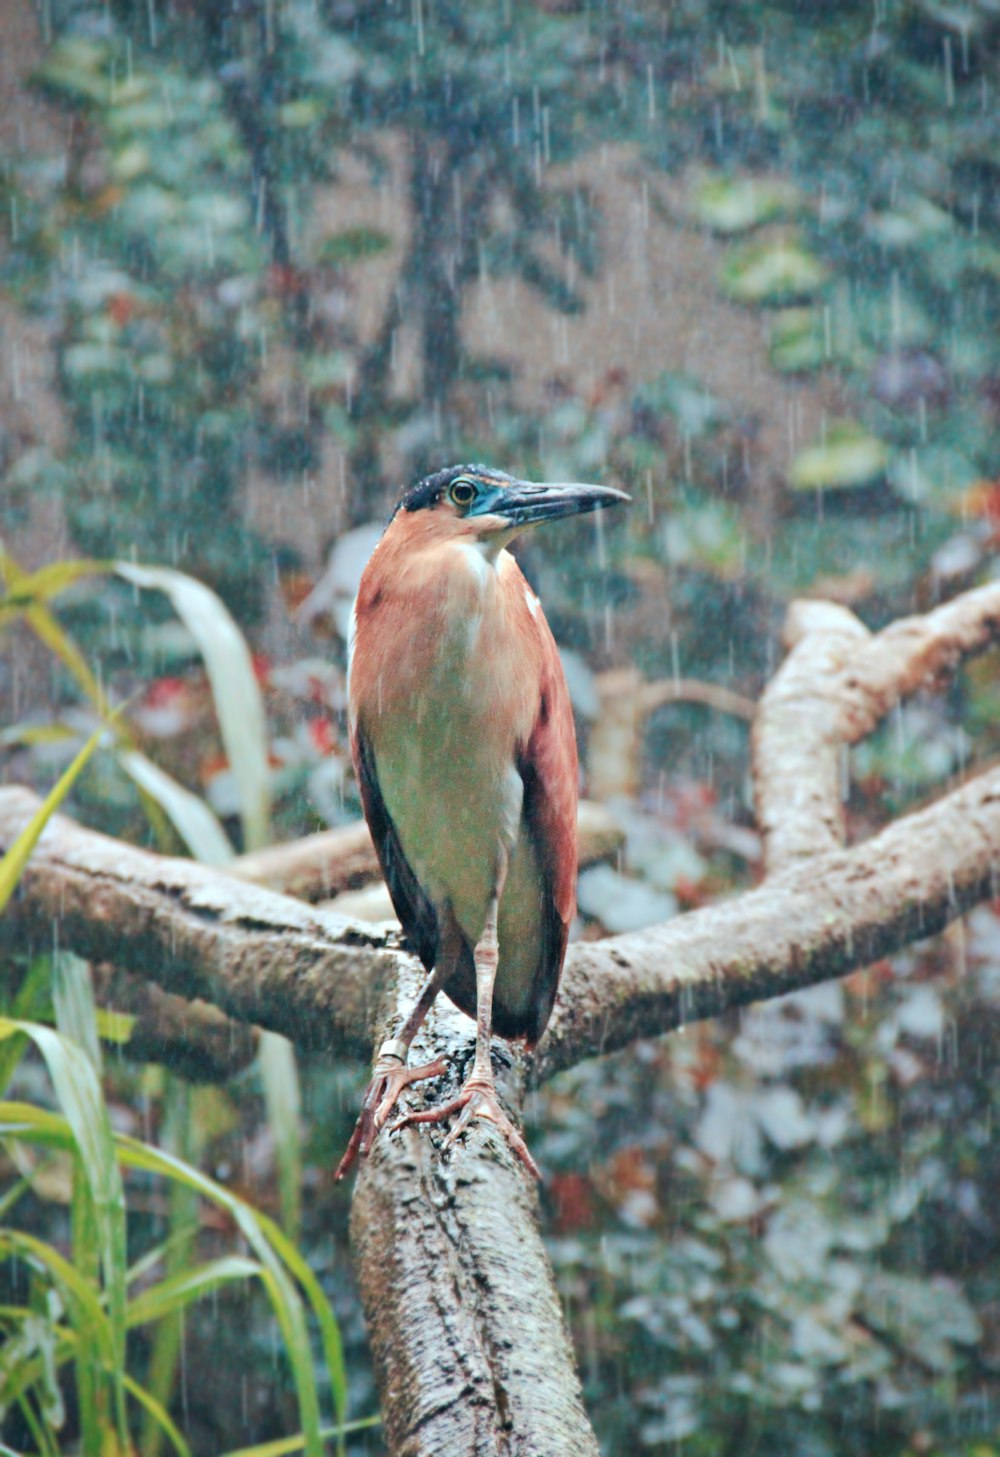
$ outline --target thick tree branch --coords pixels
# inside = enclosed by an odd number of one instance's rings
[[[226,870],[240,878],[313,903],[330,899],[344,891],[358,889],[380,879],[380,870],[367,826],[363,821],[239,856]],[[612,857],[621,849],[624,839],[623,832],[605,808],[590,801],[581,801],[578,810],[579,859],[581,866]]]
[[[771,873],[841,845],[844,839],[842,750],[868,735],[905,696],[936,685],[966,656],[995,642],[1000,624],[1000,583],[992,583],[964,594],[925,615],[900,619],[873,636],[848,609],[832,603],[804,600],[790,604],[784,636],[790,652],[762,696],[755,719],[753,741],[756,816],[764,838],[766,865]]]
[[[135,1018],[129,1036],[120,1049],[128,1058],[140,1062],[159,1062],[192,1082],[223,1082],[237,1075],[255,1059],[260,1035],[255,1027],[225,1016],[215,1005],[199,1000],[193,1002],[163,991],[159,986],[114,967],[99,964],[93,968],[95,995],[99,1004]]]
[[[825,854],[768,880],[751,892],[645,931],[574,947],[551,1025],[537,1052],[536,1076],[542,1080],[588,1056],[621,1048],[637,1038],[657,1034],[749,1002],[771,998],[843,974],[941,930],[966,909],[997,894],[1000,883],[1000,769],[994,769],[918,813],[904,817],[859,847]]]
[[[966,908],[993,893],[996,860],[1000,855],[1000,769],[995,769],[854,849],[831,852],[767,881],[753,892],[644,931],[572,947],[550,1028],[538,1050],[534,1077],[547,1077],[575,1062],[755,999],[774,996],[842,973],[945,926]],[[0,927],[0,934],[51,944],[52,922],[59,921],[61,942],[92,960],[115,959],[174,993],[208,999],[230,1015],[283,1033],[302,1046],[368,1056],[376,1007],[407,958],[389,929],[362,925],[261,889],[240,885],[218,870],[128,847],[57,817],[46,832]],[[6,847],[38,803],[26,790],[0,789],[0,851]]]
[[[791,651],[762,695],[754,721],[752,744],[756,818],[762,834],[767,868],[773,872],[824,851],[834,851],[843,843],[841,748],[842,679],[844,668],[870,634],[848,609],[829,602],[794,602],[789,610],[785,636]]]
[[[845,745],[862,736],[905,693],[932,683],[962,655],[991,641],[1000,623],[1000,587],[990,587],[872,637],[847,614],[810,603],[790,619],[796,645],[762,703],[755,732],[755,772],[772,873],[760,888],[646,931],[573,948],[549,1031],[532,1060],[497,1042],[501,1092],[516,1117],[527,1085],[589,1056],[756,999],[777,995],[847,971],[941,928],[977,900],[996,895],[1000,878],[1000,768],[995,767],[857,847],[841,848],[839,761]],[[358,1179],[352,1222],[391,1452],[414,1457],[443,1452],[594,1453],[534,1218],[534,1193],[506,1146],[489,1127],[477,1126],[444,1157],[437,1128],[383,1136]],[[169,992],[205,997],[236,1017],[284,1032],[303,1045],[362,1054],[396,1025],[414,995],[419,969],[386,928],[366,927],[187,862],[170,861],[113,842],[57,818],[44,836],[0,927],[0,935],[50,945],[53,920],[64,944],[93,959],[112,956]],[[413,1054],[448,1053],[448,1096],[472,1053],[472,1025],[440,998]],[[38,803],[22,790],[0,790],[0,851],[8,845]]]

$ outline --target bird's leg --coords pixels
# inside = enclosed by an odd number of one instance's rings
[[[345,1176],[358,1155],[365,1156],[387,1119],[401,1093],[410,1083],[445,1073],[447,1065],[440,1059],[412,1068],[405,1066],[410,1044],[424,1021],[438,993],[454,970],[455,952],[450,942],[440,950],[438,964],[424,983],[416,1003],[396,1037],[383,1043],[351,1138],[335,1174],[335,1181]]]
[[[472,1069],[457,1097],[442,1106],[424,1111],[406,1114],[391,1127],[390,1132],[409,1124],[442,1121],[457,1111],[461,1114],[443,1142],[442,1149],[450,1148],[474,1117],[487,1118],[493,1122],[521,1161],[536,1179],[542,1177],[519,1131],[499,1103],[490,1056],[493,992],[498,963],[497,919],[499,902],[506,874],[507,855],[502,851],[495,895],[492,900],[483,933],[475,950],[475,963],[477,994],[477,1024],[475,1057]]]

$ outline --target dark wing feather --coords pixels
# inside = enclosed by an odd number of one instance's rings
[[[534,845],[542,877],[543,931],[531,1001],[530,1021],[507,1032],[494,1004],[494,1027],[508,1037],[522,1032],[532,1046],[540,1038],[548,1022],[555,999],[576,903],[577,846],[576,841],[577,785],[577,753],[572,708],[557,651],[552,643],[536,724],[518,763],[524,787],[522,814]]]
[[[434,907],[422,888],[402,849],[396,829],[381,794],[374,753],[361,728],[355,724],[351,737],[352,754],[366,819],[391,900],[406,936],[428,970],[434,966],[439,946],[439,925]]]

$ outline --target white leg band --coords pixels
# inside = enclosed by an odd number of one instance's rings
[[[401,1038],[393,1038],[384,1042],[379,1051],[378,1062],[388,1057],[394,1058],[405,1064],[408,1054],[408,1046]]]

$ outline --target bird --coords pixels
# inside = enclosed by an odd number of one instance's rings
[[[437,1107],[404,1113],[389,1129],[458,1117],[441,1146],[449,1149],[474,1117],[490,1120],[533,1176],[540,1175],[524,1140],[499,1103],[490,1058],[491,1035],[538,1043],[553,1007],[576,903],[578,758],[571,702],[558,650],[539,601],[507,547],[516,537],[544,523],[625,504],[625,492],[599,485],[534,483],[483,465],[456,465],[426,476],[402,494],[361,576],[348,639],[348,713],[352,756],[364,811],[387,887],[406,939],[428,972],[412,1013],[380,1049],[355,1129],[335,1175],[339,1180],[371,1147],[408,1084],[446,1073],[444,1061],[409,1067],[409,1047],[440,990],[477,1023],[474,1063],[457,1097]]]

